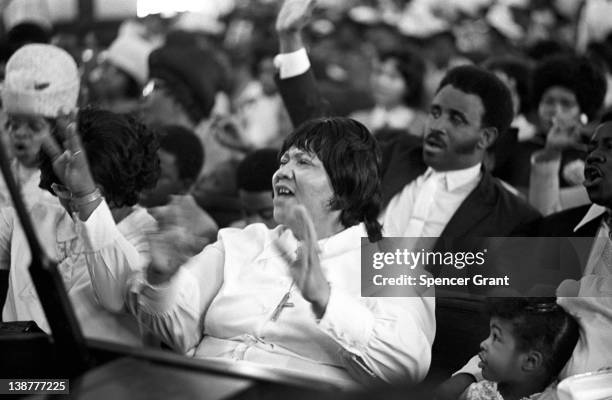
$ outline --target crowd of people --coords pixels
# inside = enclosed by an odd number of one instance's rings
[[[480,352],[438,386],[435,395],[440,399],[554,399],[556,383],[564,377],[612,366],[612,84],[612,26],[606,31],[595,16],[607,6],[598,0],[583,1],[577,9],[561,1],[474,1],[448,8],[430,0],[319,3],[312,0],[286,0],[277,9],[266,2],[240,6],[219,20],[181,17],[162,27],[159,19],[125,22],[108,48],[89,43],[87,49],[63,48],[46,23],[13,10],[23,0],[12,0],[4,11],[6,61],[1,89],[1,145],[11,158],[11,170],[35,225],[42,249],[54,259],[85,336],[138,346],[162,347],[197,358],[231,360],[286,370],[351,388],[378,383],[420,383],[430,370],[436,327],[436,293],[417,290],[399,297],[362,297],[362,252],[389,237],[419,238],[418,243],[438,252],[456,252],[454,239],[523,236],[536,250],[539,238],[591,238],[584,258],[569,267],[557,249],[548,248],[537,257],[510,256],[496,267],[528,270],[533,279],[511,295],[489,292],[490,335],[480,344]],[[3,322],[33,320],[46,333],[50,329],[28,271],[31,255],[3,178],[0,182],[0,270],[9,276],[5,294],[0,290]],[[468,270],[427,265],[427,273],[435,277],[454,276]],[[547,265],[515,267],[528,258]]]

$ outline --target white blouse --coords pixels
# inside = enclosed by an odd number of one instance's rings
[[[347,383],[364,382],[377,378],[387,381],[417,382],[423,379],[428,371],[435,332],[434,298],[361,298],[360,238],[367,235],[363,226],[354,226],[319,242],[321,266],[331,286],[330,298],[323,318],[318,321],[297,287],[293,287],[288,305],[274,322],[272,314],[292,284],[287,258],[294,260],[298,242],[289,230],[281,226],[271,231],[262,224],[253,224],[242,230],[231,228],[220,230],[218,241],[187,262],[167,284],[150,286],[142,273],[134,276],[129,285],[128,306],[144,325],[177,349],[200,358],[219,358],[267,365],[321,379]]]
[[[125,281],[134,271],[143,268],[148,262],[148,244],[145,233],[156,228],[156,222],[146,210],[138,207],[116,226],[106,202],[102,202],[85,223],[77,219],[73,220],[56,199],[56,204],[38,203],[31,207],[31,216],[43,250],[52,258],[58,261],[58,269],[84,334],[87,337],[112,341],[123,344],[141,345],[142,341],[136,322],[131,314],[119,312],[124,308]],[[2,316],[4,321],[17,321],[34,320],[44,332],[51,332],[28,270],[32,255],[13,208],[0,208],[0,269],[9,269],[9,287]]]

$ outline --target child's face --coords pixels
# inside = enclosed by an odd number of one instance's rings
[[[521,352],[517,348],[517,344],[514,337],[511,322],[497,317],[492,317],[490,321],[490,334],[480,345],[480,349],[479,356],[481,360],[479,366],[485,379],[497,382],[512,382],[521,368],[520,361]]]
[[[43,116],[15,114],[9,114],[6,123],[6,129],[9,135],[10,143],[14,154],[21,164],[32,168],[36,166],[38,161],[38,154],[43,140],[45,136],[50,134],[52,128],[50,123]]]

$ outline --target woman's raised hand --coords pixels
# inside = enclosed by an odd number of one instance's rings
[[[56,132],[57,140],[52,135],[47,135],[42,142],[42,149],[51,160],[54,171],[56,175],[71,193],[75,197],[80,197],[90,194],[95,191],[96,185],[91,174],[86,154],[81,142],[77,127],[76,119],[77,117],[76,111],[61,111],[57,118],[56,126]]]
[[[325,312],[329,300],[330,292],[330,286],[324,275],[320,264],[319,253],[318,240],[314,224],[305,207],[301,205],[296,205],[293,210],[291,217],[295,219],[295,223],[290,225],[295,227],[294,235],[301,241],[296,260],[290,264],[290,271],[296,285],[301,292],[303,297],[312,304],[315,313],[320,319]]]
[[[546,148],[548,149],[560,151],[570,148],[575,148],[580,147],[580,139],[581,127],[580,122],[576,119],[557,116],[553,118],[553,124],[546,137]]]

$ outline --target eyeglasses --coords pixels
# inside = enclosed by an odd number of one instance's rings
[[[164,91],[168,89],[168,84],[164,81],[160,79],[155,78],[150,80],[149,80],[142,90],[142,97],[144,98],[150,96],[154,90]]]

